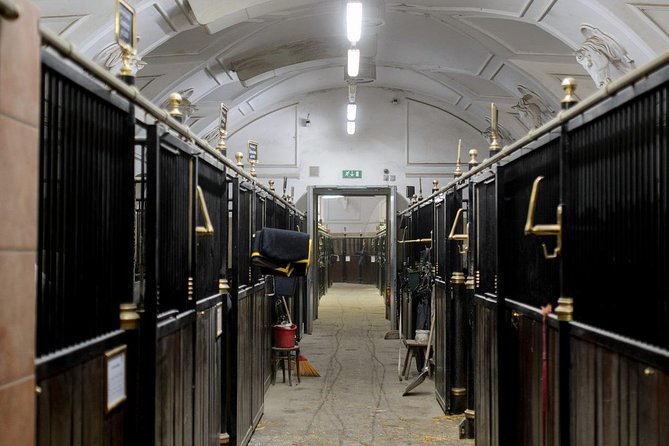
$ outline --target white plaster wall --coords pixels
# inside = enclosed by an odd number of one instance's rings
[[[424,196],[429,195],[433,178],[437,179],[442,186],[452,179],[458,139],[463,139],[462,161],[466,170],[469,148],[478,148],[481,161],[487,153],[487,144],[480,131],[464,123],[462,119],[443,110],[405,96],[403,92],[359,84],[357,93],[358,115],[356,121],[357,129],[355,135],[349,136],[346,132],[346,113],[347,91],[344,87],[305,95],[295,103],[277,105],[272,112],[260,117],[249,117],[228,139],[228,154],[232,158],[236,150],[246,154],[247,139],[259,141],[259,164],[257,168],[258,177],[263,180],[274,179],[279,193],[283,177],[288,176],[288,194],[294,189],[295,202],[304,195],[308,185],[347,186],[357,187],[387,185],[396,185],[400,194],[406,194],[406,185],[414,185],[418,194],[420,177]],[[343,169],[362,170],[362,179],[342,179]],[[384,181],[384,168],[395,177],[395,181]],[[319,176],[310,176],[309,166],[318,166]],[[311,122],[309,127],[304,126],[307,115]]]

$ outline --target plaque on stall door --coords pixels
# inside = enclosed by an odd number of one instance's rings
[[[104,377],[106,397],[105,400],[105,413],[109,413],[127,399],[126,380],[126,361],[127,345],[123,345],[104,353]]]

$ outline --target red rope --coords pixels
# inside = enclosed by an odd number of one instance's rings
[[[542,349],[542,431],[543,445],[547,446],[547,432],[549,397],[548,375],[547,352],[547,331],[548,333],[547,324],[548,314],[552,313],[552,306],[549,304],[541,308],[543,317],[542,342],[543,342]]]

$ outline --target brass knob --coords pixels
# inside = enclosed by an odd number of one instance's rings
[[[183,114],[179,108],[182,102],[182,97],[179,93],[175,92],[170,94],[168,98],[168,102],[170,109],[168,112],[173,118],[179,121],[183,118]]]
[[[439,189],[439,181],[436,179],[435,178],[432,182],[432,191],[433,193],[438,191]]]
[[[243,153],[241,152],[236,152],[235,154],[235,158],[237,161],[237,166],[241,168],[243,168],[243,164],[242,161],[243,157]]]
[[[273,179],[270,179],[268,182],[270,191],[274,192],[275,190],[274,185],[275,183]]]
[[[469,152],[470,159],[469,161],[469,165],[470,169],[474,167],[479,164],[477,159],[478,153],[477,149],[471,149]]]
[[[119,317],[120,321],[121,329],[126,330],[134,330],[139,328],[140,318],[139,314],[137,312],[137,306],[133,303],[120,303],[120,312]]]
[[[556,313],[559,321],[573,321],[573,299],[571,298],[562,297],[558,299],[558,305],[555,309],[555,313]]]
[[[577,88],[577,84],[574,78],[568,77],[562,80],[561,85],[565,93],[565,95],[561,102],[563,109],[567,109],[578,102],[574,94]]]

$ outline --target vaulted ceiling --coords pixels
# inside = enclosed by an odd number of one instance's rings
[[[571,76],[578,80],[581,98],[597,89],[588,72],[577,61],[574,53],[586,39],[581,25],[587,24],[609,35],[639,66],[669,46],[669,1],[645,0],[364,0],[363,38],[359,44],[363,62],[359,82],[367,87],[398,90],[454,114],[480,130],[486,129],[490,102],[496,102],[509,117],[506,130],[510,138],[518,138],[531,127],[516,106],[528,93],[546,116],[559,108],[561,78]],[[347,43],[345,28],[345,0],[129,0],[137,12],[137,27],[140,37],[137,85],[144,95],[161,105],[172,91],[180,91],[192,106],[188,123],[200,136],[214,135],[220,101],[230,106],[229,129],[240,125],[302,95],[344,87]],[[78,49],[114,72],[120,64],[114,39],[114,1],[60,0],[40,0],[42,23],[73,42]]]

